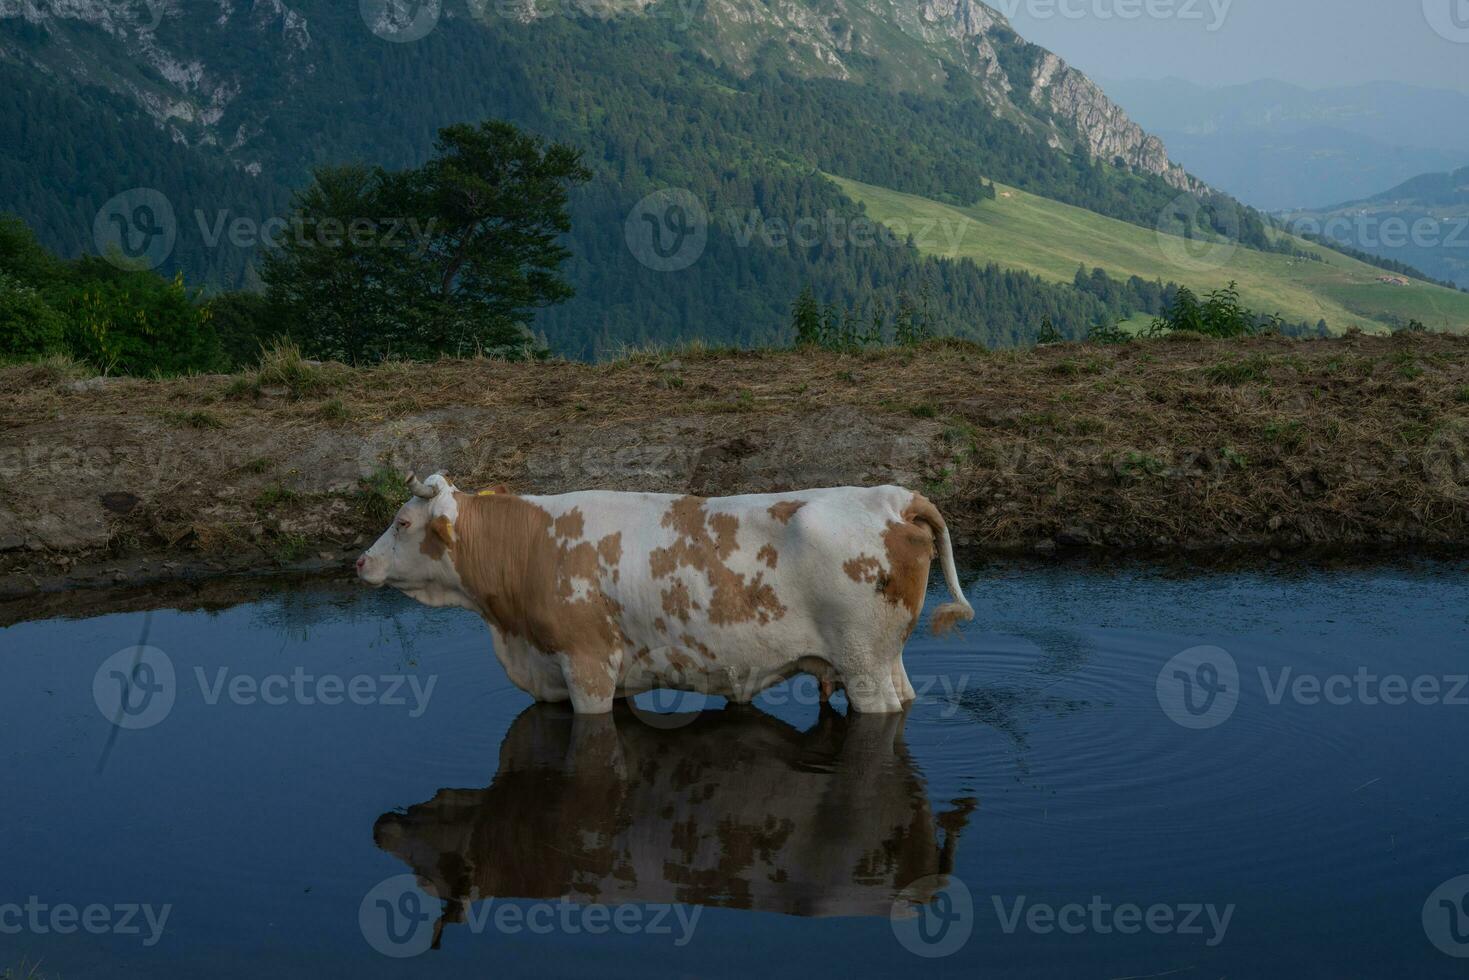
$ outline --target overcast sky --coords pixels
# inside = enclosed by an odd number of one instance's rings
[[[1276,78],[1317,88],[1379,79],[1469,91],[1469,0],[985,0],[990,6],[1005,13],[1022,36],[1057,53],[1088,74],[1108,78],[1154,78],[1173,76],[1212,85]],[[1139,14],[1129,20],[1118,16],[1133,11]]]

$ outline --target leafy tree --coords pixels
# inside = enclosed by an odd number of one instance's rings
[[[292,334],[310,353],[359,361],[394,355],[418,359],[483,352],[523,357],[537,347],[527,328],[536,309],[566,300],[574,292],[559,270],[570,253],[559,241],[571,228],[567,208],[569,188],[590,178],[577,150],[561,144],[548,144],[507,122],[489,121],[476,126],[456,125],[441,130],[436,147],[439,155],[422,167],[397,172],[354,166],[317,169],[312,185],[296,197],[297,229],[267,260],[263,274],[272,301],[291,325]]]
[[[56,275],[58,261],[43,248],[29,228],[19,217],[11,214],[0,214],[0,273],[9,276],[13,282],[37,288]]]
[[[1042,318],[1042,322],[1037,337],[1037,344],[1044,345],[1060,343],[1064,339],[1055,327],[1051,318],[1048,314]]]
[[[213,326],[218,337],[223,355],[230,368],[237,369],[254,365],[260,358],[262,351],[278,338],[288,337],[289,332],[275,314],[267,298],[260,294],[243,291],[236,291],[217,296],[210,302]]]

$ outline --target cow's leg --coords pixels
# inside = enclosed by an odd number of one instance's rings
[[[916,700],[916,692],[907,674],[901,654],[893,663],[893,681],[895,690],[902,704],[907,705]]]
[[[578,714],[603,714],[611,712],[616,691],[617,678],[620,674],[622,654],[619,649],[608,656],[563,653],[557,655],[574,710]]]
[[[879,668],[858,673],[844,673],[843,681],[849,703],[854,710],[865,713],[888,713],[901,712],[904,707],[894,684],[894,676],[891,665],[883,665]]]

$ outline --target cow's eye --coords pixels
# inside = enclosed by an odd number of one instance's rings
[[[406,530],[410,527],[410,521],[406,519],[399,519],[397,523],[398,528]]]

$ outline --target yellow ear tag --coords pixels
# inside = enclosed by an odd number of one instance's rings
[[[482,490],[477,493],[477,496],[483,497],[486,496],[491,496],[496,494],[496,491],[492,490]]]

